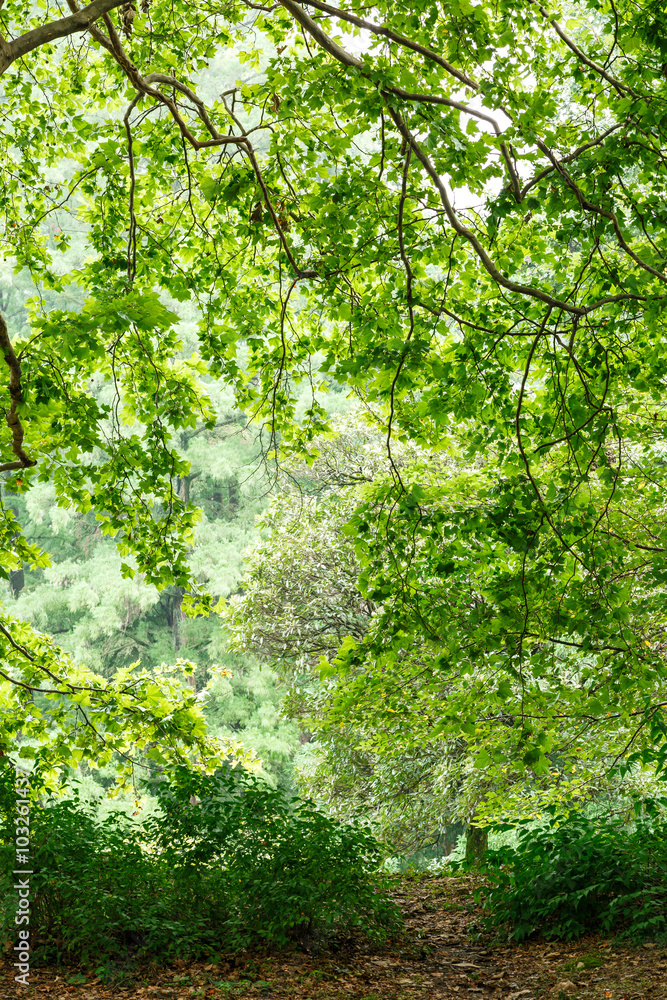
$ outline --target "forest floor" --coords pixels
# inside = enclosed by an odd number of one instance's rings
[[[195,996],[213,1000],[270,997],[292,1000],[408,1000],[433,997],[439,1000],[486,997],[496,1000],[564,1000],[568,998],[599,1000],[667,1000],[667,950],[649,943],[635,948],[595,934],[569,944],[532,940],[520,945],[499,943],[480,931],[480,907],[473,901],[474,880],[468,877],[403,878],[394,896],[405,914],[406,931],[381,950],[354,941],[337,951],[295,952],[266,955],[249,953],[220,963],[178,963],[177,967],[158,969],[135,969],[111,986],[77,969],[42,968],[31,970],[29,988],[15,983],[9,963],[0,968],[0,998],[36,997],[45,1000],[189,1000]]]

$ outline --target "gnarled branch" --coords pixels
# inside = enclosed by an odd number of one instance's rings
[[[126,0],[93,0],[92,3],[64,18],[49,22],[19,36],[11,42],[4,40],[0,42],[0,75],[15,61],[35,49],[56,39],[88,30],[95,21],[111,10],[120,6]]]
[[[0,347],[10,371],[9,391],[11,402],[9,410],[5,412],[5,417],[12,434],[12,450],[19,461],[7,463],[0,467],[0,471],[4,470],[25,468],[35,466],[37,462],[29,458],[23,448],[24,430],[18,414],[18,406],[22,401],[21,366],[12,346],[4,318],[0,315]]]

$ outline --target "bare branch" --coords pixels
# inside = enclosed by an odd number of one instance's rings
[[[25,467],[21,461],[13,461],[0,464],[0,472],[17,470]]]

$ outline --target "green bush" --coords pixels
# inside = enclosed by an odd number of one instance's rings
[[[386,895],[387,878],[377,874],[382,855],[378,844],[363,827],[338,823],[322,814],[312,802],[292,798],[242,771],[226,770],[213,777],[197,776],[184,770],[171,780],[158,783],[159,812],[139,825],[118,810],[102,821],[78,800],[49,800],[32,806],[31,825],[32,896],[31,939],[45,959],[75,958],[87,964],[129,952],[164,957],[208,954],[255,945],[284,946],[294,941],[311,942],[354,930],[381,939],[399,924],[399,911]],[[5,935],[13,935],[16,897],[12,889],[13,850],[10,801],[3,795],[2,857],[4,874],[2,922]]]
[[[521,940],[538,931],[548,939],[573,939],[590,930],[614,931],[635,941],[665,936],[667,931],[667,826],[663,823],[638,822],[632,826],[616,821],[574,814],[559,824],[555,821],[539,828],[524,829],[518,833],[517,846],[488,851],[487,866],[492,888],[486,899],[487,919],[491,926],[505,925],[512,939]]]

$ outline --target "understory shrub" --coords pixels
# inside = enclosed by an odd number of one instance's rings
[[[599,929],[638,941],[667,936],[667,823],[656,821],[640,821],[631,825],[616,820],[600,818],[590,819],[580,814],[574,814],[559,823],[553,821],[541,827],[519,830],[516,845],[488,851],[486,863],[492,886],[486,900],[487,920],[491,926],[505,925],[512,939],[522,940],[539,931],[548,939],[573,939],[590,930]]]
[[[118,811],[99,821],[92,808],[74,799],[46,799],[31,808],[31,940],[43,959],[77,958],[86,964],[124,953],[164,957],[210,954],[255,945],[284,946],[293,941],[321,940],[354,930],[380,940],[399,925],[399,910],[387,896],[388,878],[378,873],[382,849],[365,828],[331,820],[309,801],[290,796],[239,770],[226,769],[214,776],[195,775],[184,770],[169,781],[161,781],[154,787],[160,810],[141,824]],[[3,867],[2,920],[5,939],[15,934],[16,893],[12,890],[14,861],[11,803],[3,794],[1,845]]]

